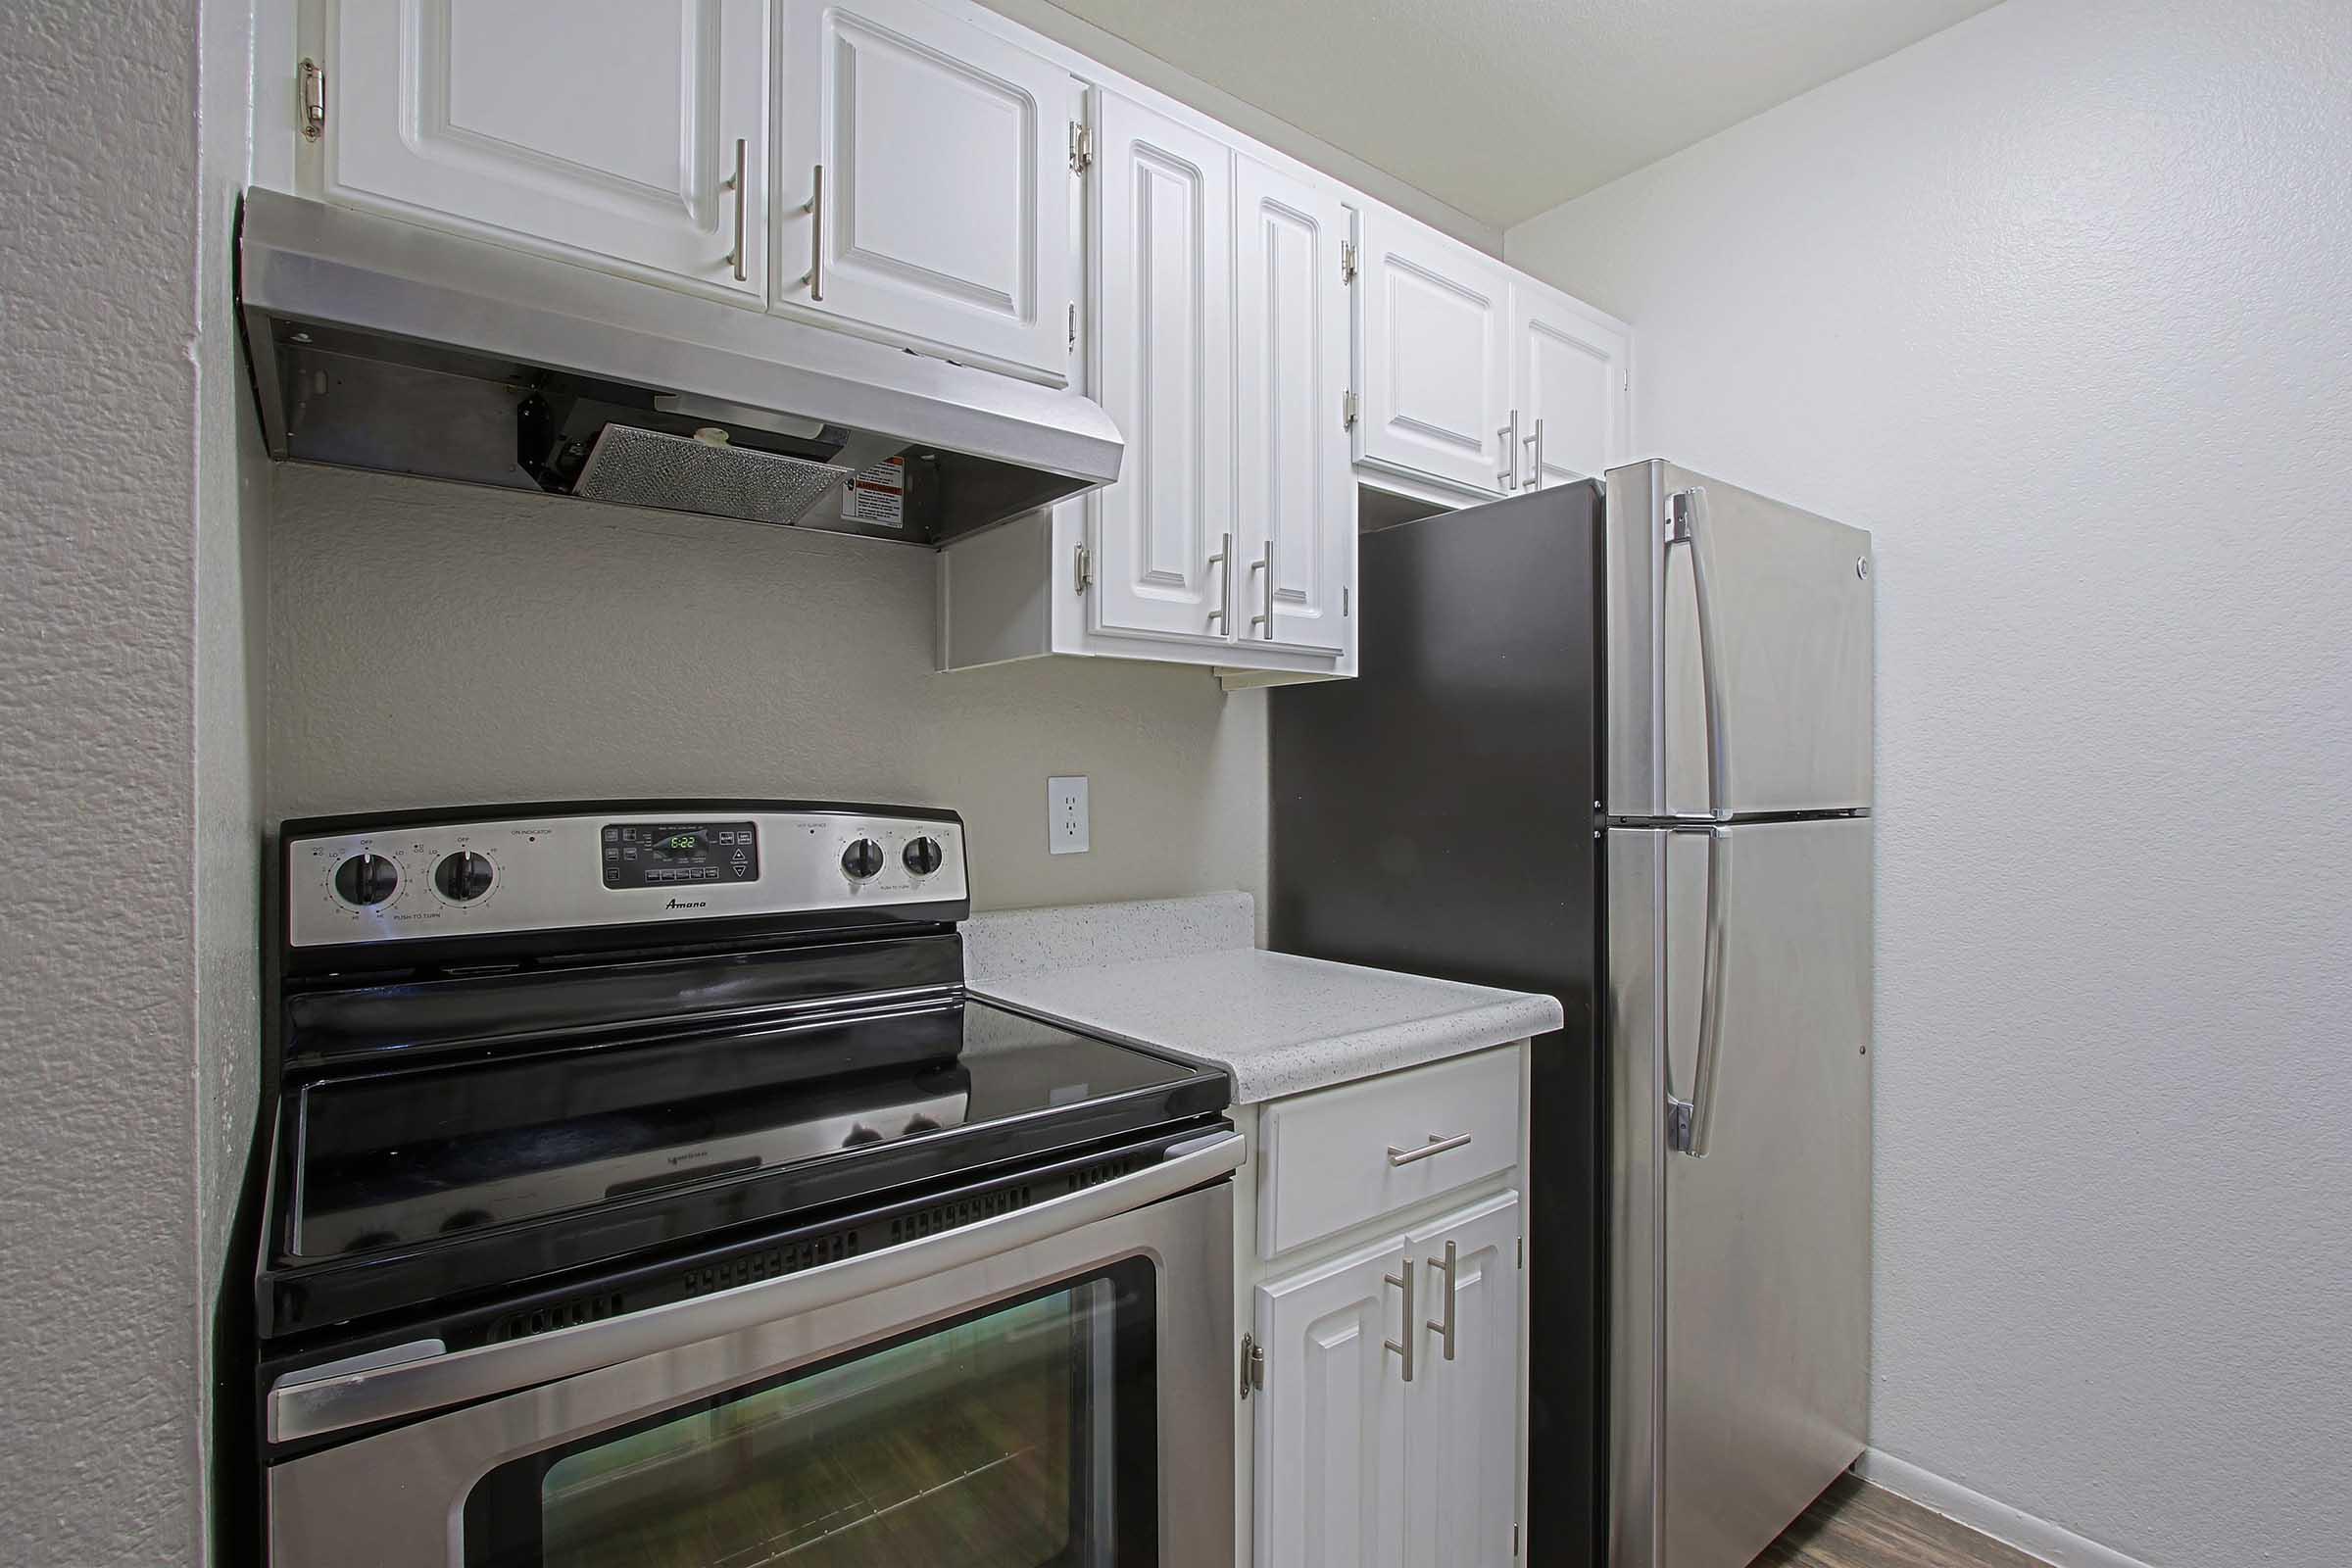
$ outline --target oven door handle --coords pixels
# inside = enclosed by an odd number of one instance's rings
[[[1236,1131],[1222,1130],[1170,1146],[1159,1162],[1142,1170],[963,1227],[804,1271],[524,1339],[322,1376],[292,1374],[274,1383],[268,1397],[269,1439],[279,1444],[431,1412],[595,1371],[832,1305],[1032,1244],[1222,1178],[1241,1166],[1246,1139]]]

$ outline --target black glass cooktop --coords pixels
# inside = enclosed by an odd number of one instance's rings
[[[1058,1112],[1161,1091],[1201,1076],[1195,1066],[1089,1037],[981,1003],[955,1003],[769,1028],[335,1079],[304,1087],[291,1110],[298,1151],[284,1262],[386,1252],[479,1232],[840,1162],[1005,1132],[1027,1122],[1049,1140]]]

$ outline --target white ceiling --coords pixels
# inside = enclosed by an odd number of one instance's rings
[[[1997,0],[1052,0],[1055,6],[1489,223],[1506,227],[1986,9]]]

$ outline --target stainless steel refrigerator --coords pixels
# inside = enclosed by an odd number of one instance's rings
[[[1274,691],[1270,701],[1273,945],[1288,951],[1550,992],[1563,1001],[1568,1026],[1536,1044],[1528,1201],[1531,1392],[1529,1562],[1613,1568],[1742,1568],[1862,1450],[1867,1425],[1870,1287],[1873,600],[1869,534],[1653,460],[1581,482],[1366,533],[1359,542],[1359,678]]]

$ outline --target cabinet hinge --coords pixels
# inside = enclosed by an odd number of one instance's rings
[[[313,59],[305,58],[300,63],[300,86],[302,134],[306,140],[317,142],[322,135],[326,118],[325,81],[323,70]]]
[[[1069,167],[1073,172],[1083,174],[1092,167],[1094,160],[1094,141],[1091,127],[1081,122],[1071,122],[1069,128]]]
[[[1067,343],[1069,348],[1074,350],[1076,339],[1076,305],[1073,301],[1068,307],[1067,319]]]
[[[1525,1254],[1524,1236],[1516,1238],[1516,1266],[1524,1270]]]
[[[1080,543],[1075,547],[1073,564],[1074,591],[1082,596],[1093,584],[1093,564],[1091,551],[1086,544]]]
[[[1344,618],[1351,615],[1351,588],[1343,587],[1343,614]]]
[[[1520,1526],[1514,1521],[1512,1540],[1512,1555],[1515,1559],[1520,1553]]]
[[[1239,1373],[1239,1394],[1242,1400],[1247,1401],[1254,1391],[1262,1391],[1265,1386],[1265,1356],[1263,1348],[1255,1343],[1252,1335],[1245,1334],[1241,1342]]]
[[[1358,417],[1358,395],[1350,388],[1343,393],[1343,429],[1351,429],[1355,427]]]
[[[1343,240],[1340,247],[1341,267],[1341,276],[1344,284],[1355,282],[1358,274],[1357,251],[1355,243],[1350,240]]]

